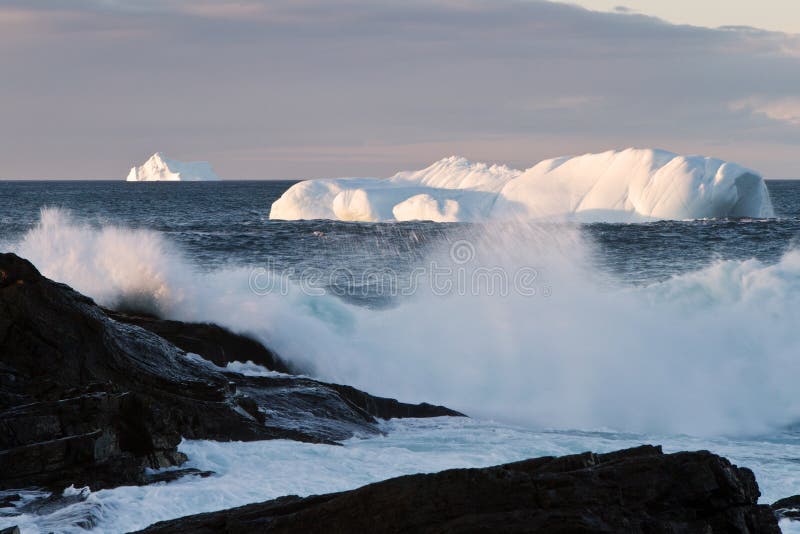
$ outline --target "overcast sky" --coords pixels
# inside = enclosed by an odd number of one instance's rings
[[[542,158],[629,146],[649,146],[734,160],[772,177],[800,177],[800,35],[745,28],[715,29],[682,25],[628,12],[593,12],[577,6],[532,0],[276,0],[268,1],[139,0],[0,0],[0,178],[122,178],[157,149],[178,160],[208,160],[223,178],[303,178],[352,175],[385,176],[402,169],[419,168],[450,154],[526,168]],[[785,17],[776,12],[769,27],[781,29],[779,19],[798,22],[796,2],[761,1],[756,9],[786,4]],[[696,0],[620,2],[647,13],[646,5],[684,4],[687,17]],[[718,26],[699,9],[696,20],[674,20]]]

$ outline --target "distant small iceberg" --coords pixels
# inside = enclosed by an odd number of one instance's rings
[[[393,221],[426,220],[445,222],[499,220],[517,218],[529,220],[558,218],[583,222],[640,222],[664,219],[676,220],[731,217],[765,218],[775,216],[766,183],[759,174],[735,164],[702,156],[684,156],[661,150],[631,148],[601,153],[545,160],[524,171],[503,166],[472,162],[460,157],[445,158],[422,170],[399,173],[389,179],[351,178],[308,180],[294,185],[271,205],[270,219],[328,219],[350,221]]]
[[[220,180],[213,170],[208,162],[182,162],[165,157],[163,153],[157,152],[142,165],[133,167],[127,177],[126,181],[133,182],[166,181],[216,181]]]

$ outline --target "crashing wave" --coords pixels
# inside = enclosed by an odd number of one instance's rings
[[[759,174],[735,164],[701,156],[683,156],[661,150],[631,149],[546,160],[524,171],[472,162],[460,157],[445,158],[420,171],[399,173],[388,179],[346,178],[303,181],[291,187],[272,206],[270,218],[287,220],[310,219],[328,219],[365,222],[423,220],[454,222],[512,219],[564,218],[586,222],[638,222],[663,219],[693,219],[727,217],[773,217],[774,213],[766,184]]]
[[[792,247],[776,263],[766,264],[754,259],[722,261],[659,283],[641,287],[612,282],[596,271],[591,247],[574,227],[515,223],[478,225],[464,232],[474,259],[464,264],[449,241],[443,239],[417,267],[430,266],[427,278],[422,276],[413,294],[396,300],[397,306],[378,310],[349,303],[332,294],[316,295],[283,274],[234,264],[208,272],[183,256],[164,234],[149,230],[84,224],[58,209],[45,209],[40,222],[9,249],[32,260],[44,275],[64,282],[107,307],[145,309],[164,318],[194,322],[212,322],[253,337],[316,378],[373,390],[383,395],[446,404],[474,416],[550,428],[609,428],[629,431],[707,435],[768,433],[800,420],[796,378],[800,372],[800,341],[796,326],[800,320],[800,250]],[[485,274],[499,269],[511,276],[509,293],[490,291]],[[434,283],[432,269],[451,275],[449,289]],[[459,280],[484,280],[483,289],[458,289]],[[535,277],[517,281],[515,273],[532,271]]]
[[[186,163],[167,158],[161,152],[157,152],[142,165],[133,167],[125,180],[130,182],[153,181],[216,181],[221,179],[214,172],[208,162],[190,162]]]

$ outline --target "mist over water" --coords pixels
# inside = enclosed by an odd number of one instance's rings
[[[800,311],[800,252],[791,247],[778,261],[727,260],[659,282],[640,285],[624,284],[606,270],[597,269],[598,245],[572,226],[518,224],[461,228],[456,239],[435,239],[411,268],[421,270],[413,294],[393,296],[391,306],[374,309],[334,295],[310,295],[297,278],[276,271],[262,275],[274,279],[274,292],[253,291],[253,271],[264,266],[244,263],[208,269],[189,260],[173,242],[157,231],[84,223],[59,209],[42,210],[41,220],[11,247],[32,261],[46,276],[66,283],[107,306],[151,311],[178,320],[217,322],[239,332],[250,333],[313,376],[354,385],[378,395],[445,404],[474,416],[540,427],[571,428],[607,428],[626,431],[697,434],[750,434],[772,430],[800,419],[800,396],[796,392],[800,338],[796,332]],[[506,293],[475,273],[488,270],[508,276]],[[432,281],[434,267],[450,273],[451,291]],[[514,277],[522,270],[531,275],[524,284]],[[409,281],[408,267],[403,265],[401,279]]]

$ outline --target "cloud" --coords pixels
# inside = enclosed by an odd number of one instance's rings
[[[734,159],[772,175],[790,175],[795,168],[788,149],[800,141],[800,132],[790,120],[777,121],[755,105],[736,108],[730,102],[745,102],[756,94],[767,103],[795,99],[800,75],[797,37],[746,28],[711,29],[672,25],[651,17],[595,12],[572,6],[532,0],[386,0],[303,1],[75,0],[71,2],[6,0],[0,18],[0,73],[0,177],[77,178],[121,177],[132,164],[158,149],[184,159],[210,159],[222,176],[233,178],[301,178],[309,175],[386,174],[455,152],[477,159],[503,160],[521,166],[549,156],[631,145],[649,145]]]
[[[755,114],[759,114],[775,121],[781,122],[796,126],[800,126],[800,97],[789,97],[774,99],[770,99],[762,97],[751,97],[746,99],[737,101],[731,104],[731,108],[736,111],[746,111]]]

